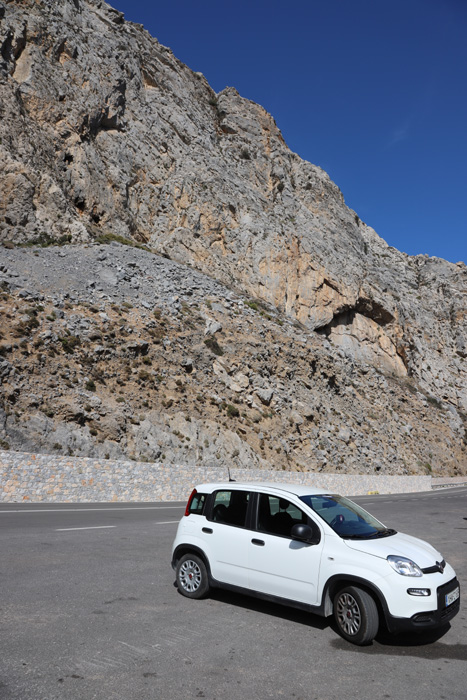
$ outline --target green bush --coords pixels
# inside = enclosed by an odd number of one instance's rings
[[[74,349],[79,346],[81,342],[79,337],[71,335],[67,336],[61,337],[60,336],[59,341],[62,345],[63,350],[67,353],[70,354],[74,353]]]
[[[20,247],[31,247],[36,246],[43,247],[47,247],[55,245],[61,246],[69,243],[73,240],[71,234],[65,234],[58,238],[58,239],[51,236],[47,233],[43,232],[38,236],[23,244],[20,244]]]
[[[120,235],[111,233],[105,233],[100,235],[95,239],[97,243],[102,244],[108,244],[114,241],[126,246],[135,247],[150,252],[150,248],[147,246],[137,242],[131,239],[126,238]]]
[[[204,340],[205,345],[216,355],[221,357],[224,353],[223,349],[221,348],[216,339],[212,337],[209,337]]]

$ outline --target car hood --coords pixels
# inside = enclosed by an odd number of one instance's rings
[[[414,537],[401,533],[397,533],[394,535],[377,539],[361,540],[344,540],[345,544],[350,548],[360,552],[364,552],[385,559],[390,555],[399,555],[412,560],[421,568],[433,566],[436,562],[442,560],[441,554],[434,549],[429,543]]]

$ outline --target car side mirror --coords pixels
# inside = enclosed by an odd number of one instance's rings
[[[320,540],[320,534],[317,528],[315,532],[309,525],[300,523],[294,525],[291,530],[291,535],[292,539],[304,542],[310,544],[318,544]]]

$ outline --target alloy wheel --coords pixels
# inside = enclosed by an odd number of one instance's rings
[[[350,636],[358,633],[362,622],[360,607],[354,597],[347,592],[340,595],[337,602],[337,619],[338,623],[345,633]]]
[[[179,572],[179,581],[184,590],[191,593],[195,592],[201,584],[202,578],[202,573],[199,566],[195,561],[188,559],[182,563]]]

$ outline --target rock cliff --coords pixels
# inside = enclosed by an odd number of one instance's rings
[[[202,394],[212,381],[223,386],[227,396],[214,392],[227,406],[229,397],[272,415],[260,441],[239,429],[228,437],[217,414],[202,412],[192,440],[199,446],[207,420],[219,435],[219,449],[208,458],[217,460],[238,451],[248,463],[266,460],[260,445],[275,437],[280,467],[324,468],[372,469],[375,436],[362,452],[353,439],[353,426],[375,414],[374,435],[405,402],[403,427],[391,426],[392,441],[376,460],[382,469],[413,469],[466,470],[464,421],[467,408],[466,336],[466,265],[423,256],[410,257],[390,247],[347,206],[340,191],[324,172],[290,151],[270,114],[229,87],[216,95],[204,77],[178,61],[170,50],[101,0],[16,0],[0,3],[0,238],[3,242],[4,336],[3,356],[18,375],[36,377],[38,342],[65,337],[67,325],[55,332],[30,302],[24,312],[53,334],[42,339],[24,320],[24,336],[11,325],[28,299],[50,311],[47,304],[99,303],[98,312],[119,323],[110,305],[125,302],[125,255],[145,270],[143,278],[153,276],[150,269],[175,271],[173,296],[181,295],[194,268],[205,275],[199,289],[211,289],[209,277],[219,284],[208,298],[240,298],[249,331],[213,317],[232,338],[230,359],[218,359],[198,377]],[[155,434],[157,444],[166,442],[165,420],[182,420],[173,398],[158,398],[144,428],[109,428],[107,451],[145,452],[136,434]],[[56,430],[57,416],[47,416],[39,397],[36,406],[47,429],[28,432],[9,406],[13,390],[5,398],[4,439],[19,447],[29,434],[30,446],[47,447],[40,436]],[[148,288],[132,274],[132,283],[145,289],[130,302],[144,314],[163,295],[157,285]],[[182,337],[186,355],[192,353],[196,334],[182,335],[179,309],[169,312],[167,339]],[[96,265],[101,243],[119,238],[151,249],[111,246],[106,254],[110,267]],[[65,299],[71,272],[61,273],[68,258],[91,279],[73,281],[76,297]],[[82,442],[81,453],[99,448],[100,429]],[[273,344],[290,353],[291,371],[277,360]],[[307,362],[326,374],[323,386],[311,380]],[[36,382],[58,367],[46,358]],[[317,403],[333,415],[314,424]],[[30,370],[23,369],[17,361],[25,351],[29,354]],[[148,344],[145,319],[138,319],[138,331]],[[95,295],[90,270],[102,286],[99,299]],[[70,356],[89,355],[84,341]],[[81,429],[89,430],[87,414],[80,409]],[[377,392],[382,414],[370,408]],[[188,453],[192,460],[208,459],[197,450]],[[44,251],[39,246],[66,243],[72,244]],[[358,377],[355,397],[351,392],[353,374]],[[297,371],[304,381],[292,391]],[[260,323],[248,300],[261,310]],[[136,263],[133,256],[146,256],[146,263]],[[332,376],[339,392],[325,383]],[[71,322],[70,336],[81,337]],[[36,255],[20,245],[36,246]],[[357,445],[352,455],[343,445]],[[435,434],[421,430],[428,423]],[[153,359],[162,351],[156,343]],[[16,364],[6,357],[16,352]],[[283,324],[264,319],[265,313]]]

